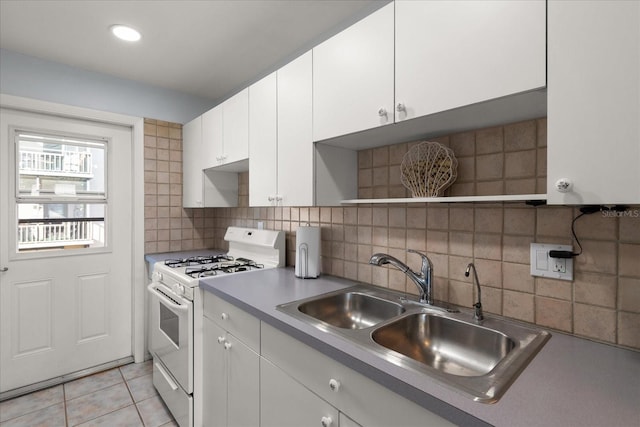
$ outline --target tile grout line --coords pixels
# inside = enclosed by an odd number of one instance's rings
[[[125,379],[121,369],[119,368],[118,368],[121,375],[122,376],[128,391],[130,395],[135,409],[140,421],[143,426],[145,425],[144,421],[140,412],[136,401],[132,393],[127,379]],[[132,379],[137,378],[139,377],[133,377],[135,378],[130,378]]]
[[[63,395],[63,405],[65,421],[65,426],[68,427],[69,427],[69,419],[67,411],[66,388],[65,390],[64,384],[61,384]]]
[[[128,405],[123,407],[115,409],[111,411],[89,419],[83,421],[79,424],[75,424],[78,425],[83,424],[88,422],[93,421],[101,417],[111,414],[132,405]],[[118,385],[120,383],[116,383],[85,394],[76,397],[69,400],[75,400],[87,396],[91,394],[100,392],[105,390],[108,388]],[[121,377],[122,381],[125,385],[133,403],[134,406],[135,404],[127,383],[122,374],[119,367],[113,369],[117,369]],[[69,425],[69,422],[67,418],[67,427],[75,427]],[[65,400],[65,415],[66,413],[66,398]]]

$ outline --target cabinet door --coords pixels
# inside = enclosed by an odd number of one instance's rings
[[[227,426],[259,426],[260,401],[259,387],[260,371],[260,356],[232,335],[228,334],[224,347],[227,351],[228,363],[227,381],[228,385],[227,392]]]
[[[212,427],[223,427],[227,426],[227,352],[223,346],[227,336],[226,332],[212,321],[206,317],[203,318],[203,333],[204,337],[203,348],[203,424]]]
[[[333,426],[337,427],[339,423],[338,412],[335,408],[320,398],[265,359],[260,358],[260,427],[304,427]]]
[[[394,82],[394,4],[390,3],[382,8],[313,49],[313,140],[317,141],[368,129],[393,122]]]
[[[194,208],[203,207],[203,188],[202,153],[202,121],[200,116],[192,121],[187,123],[183,127],[183,207],[188,208]]]
[[[277,113],[278,145],[277,178],[278,192],[282,197],[282,205],[287,206],[311,206],[314,202],[314,149],[312,139],[312,54],[310,50],[277,71]]]
[[[547,195],[549,204],[640,204],[640,63],[640,3],[636,1],[613,1],[603,2],[581,1],[549,1],[549,24],[548,151]],[[555,188],[556,181],[563,178],[570,180],[573,185],[569,192],[560,192]]]
[[[223,125],[222,106],[220,105],[206,112],[202,116],[202,136],[203,152],[201,153],[203,166],[204,170],[221,164],[223,157]]]
[[[223,132],[223,164],[231,163],[248,158],[249,130],[249,117],[248,88],[246,88],[223,103],[223,124],[222,128]]]
[[[396,0],[396,70],[396,104],[402,104],[404,108],[396,109],[396,121],[427,115],[545,86],[546,25],[546,2],[537,0],[499,1],[476,0],[472,1],[430,1]]]
[[[276,196],[277,191],[277,109],[276,72],[249,87],[249,159],[249,206],[269,206],[273,202],[268,198]]]

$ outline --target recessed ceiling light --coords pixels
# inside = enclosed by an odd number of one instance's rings
[[[140,40],[141,34],[136,30],[130,27],[123,25],[112,25],[110,28],[112,33],[117,37],[122,40],[133,42]]]

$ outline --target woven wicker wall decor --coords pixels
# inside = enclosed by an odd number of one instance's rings
[[[454,182],[457,177],[457,167],[458,163],[452,150],[440,143],[426,141],[418,144],[411,148],[404,156],[401,165],[401,183],[412,192],[413,197],[439,197],[443,195],[445,190]]]

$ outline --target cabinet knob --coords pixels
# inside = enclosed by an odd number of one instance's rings
[[[268,201],[271,202],[275,200],[275,196],[268,196]]]
[[[220,345],[221,344],[225,342],[225,338],[223,336],[219,336],[217,339],[217,341]]]
[[[225,321],[228,320],[229,316],[228,314],[223,312],[221,315],[221,319]]]
[[[378,111],[378,115],[381,117],[386,117],[388,113],[387,112],[385,108],[380,108]]]
[[[406,111],[406,108],[404,104],[400,103],[398,103],[396,107],[396,111],[399,112],[401,112]]]
[[[337,380],[332,378],[331,380],[330,378],[329,385],[330,389],[334,392],[338,392],[340,388],[341,384],[340,381]]]
[[[333,421],[331,417],[327,416],[321,418],[321,425],[324,427],[329,427],[331,426]]]
[[[224,343],[224,346],[225,350],[229,350],[232,346],[232,344],[231,343],[227,341],[227,342]]]
[[[564,193],[571,191],[572,187],[572,181],[566,178],[559,178],[555,183],[556,190],[559,192]]]
[[[1,269],[0,267],[0,272],[4,272],[8,271],[8,267],[2,267]]]

